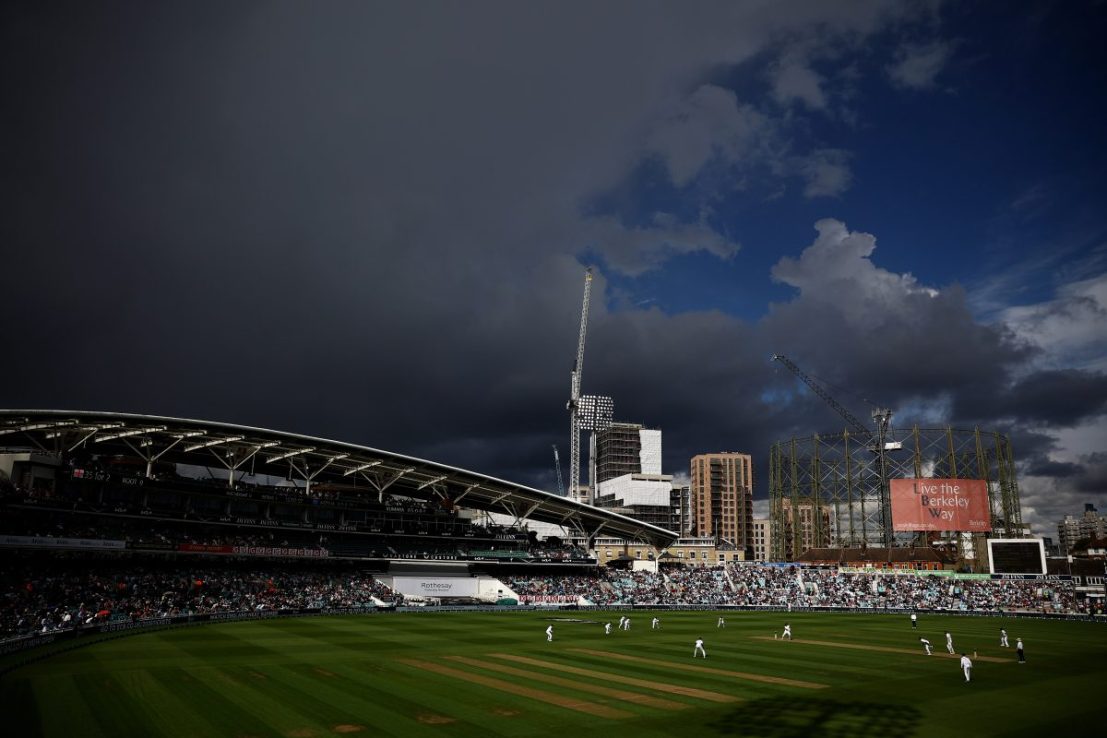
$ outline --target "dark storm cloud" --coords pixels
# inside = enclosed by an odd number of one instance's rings
[[[960,396],[955,410],[959,416],[972,418],[989,417],[1009,417],[1046,426],[1068,427],[1103,414],[1107,406],[1107,375],[1097,372],[1074,369],[1036,371],[1006,386],[990,384],[976,392]]]
[[[1077,482],[1076,490],[1102,499],[1107,486],[1107,453],[1097,452],[1086,456],[1083,460],[1085,466],[1084,470]]]
[[[757,159],[759,169],[811,173],[827,152],[786,150],[783,162],[767,161],[780,137],[771,118],[709,82],[713,72],[743,64],[774,45],[857,44],[915,14],[915,4],[811,2],[776,5],[601,3],[587,8],[535,4],[203,3],[5,7],[0,32],[8,141],[0,174],[6,301],[8,358],[0,369],[0,407],[66,407],[164,414],[236,422],[364,443],[553,488],[552,443],[567,451],[565,402],[575,349],[584,269],[577,256],[591,250],[625,275],[661,268],[671,255],[695,252],[739,260],[741,235],[723,237],[703,224],[654,214],[640,227],[582,215],[581,204],[617,185],[644,157],[661,156],[675,179],[690,178],[713,156]],[[881,402],[965,407],[965,399],[1010,383],[1033,353],[1000,328],[975,322],[958,287],[920,285],[873,262],[874,238],[828,218],[811,244],[791,243],[773,275],[796,292],[755,323],[712,311],[679,315],[612,305],[606,279],[597,272],[584,374],[585,392],[615,397],[617,417],[664,429],[665,471],[684,472],[693,453],[720,450],[750,451],[762,464],[772,441],[842,426],[840,419],[767,360],[773,352],[791,353],[804,368]],[[1030,376],[1012,397],[1032,408],[1012,418],[1042,418],[1065,385]],[[1102,386],[1088,377],[1085,392],[1103,407]],[[984,419],[990,406],[962,412]]]
[[[2,41],[11,147],[0,184],[11,215],[4,223],[8,299],[35,320],[13,325],[9,341],[26,348],[27,360],[6,365],[3,404],[90,407],[199,416],[323,433],[415,451],[437,437],[485,437],[491,441],[457,462],[513,466],[515,452],[493,441],[500,428],[559,427],[576,326],[581,271],[573,255],[595,240],[638,265],[690,247],[697,235],[681,223],[632,234],[580,219],[579,200],[619,179],[639,155],[649,116],[673,103],[710,67],[739,63],[781,33],[868,33],[896,14],[874,2],[836,9],[814,2],[796,4],[787,13],[726,6],[682,10],[677,24],[664,9],[606,3],[588,10],[489,3],[476,6],[337,3],[314,7],[286,3],[8,6]]]
[[[1026,466],[1026,473],[1033,476],[1046,476],[1060,478],[1072,477],[1080,474],[1084,468],[1081,465],[1068,462],[1057,462],[1039,458],[1040,459],[1032,459]]]

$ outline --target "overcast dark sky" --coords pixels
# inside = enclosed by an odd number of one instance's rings
[[[838,398],[864,417],[866,396],[897,409],[896,424],[979,426],[1013,434],[1025,517],[1050,535],[1053,521],[1091,501],[1107,509],[1107,199],[1103,182],[1107,6],[1099,2],[810,2],[649,3],[377,2],[6,3],[0,11],[2,269],[5,304],[0,406],[140,412],[234,422],[362,443],[553,489],[552,443],[568,446],[567,398],[586,265],[597,269],[583,388],[615,398],[617,418],[663,429],[666,471],[686,474],[693,453],[746,450],[763,466],[772,441],[842,427],[838,417],[768,361],[778,351],[850,393]],[[763,473],[754,496],[768,496]]]

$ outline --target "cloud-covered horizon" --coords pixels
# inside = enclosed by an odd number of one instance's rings
[[[584,371],[585,392],[614,396],[617,418],[663,428],[666,471],[683,473],[692,454],[721,449],[746,450],[764,465],[772,441],[840,427],[837,417],[768,362],[777,351],[840,387],[898,409],[897,422],[976,424],[1011,434],[1025,479],[1022,502],[1047,534],[1052,520],[1102,496],[1102,444],[1104,411],[1104,272],[1081,273],[1014,301],[1003,289],[990,292],[987,317],[975,307],[976,271],[935,268],[1006,244],[994,234],[932,222],[916,211],[964,172],[928,174],[925,157],[897,169],[898,129],[913,144],[940,127],[887,112],[931,96],[954,101],[970,82],[949,72],[972,45],[944,33],[950,14],[941,3],[811,2],[794,3],[604,4],[584,10],[568,6],[336,3],[315,7],[278,3],[135,5],[119,17],[80,3],[61,14],[29,6],[9,9],[0,31],[12,146],[0,175],[10,357],[0,370],[0,406],[114,410],[206,418],[342,439],[411,454],[546,488],[555,486],[550,444],[567,445],[566,393],[576,342],[584,267],[597,270]],[[966,154],[937,138],[933,146],[963,168]],[[917,234],[948,231],[950,243],[920,244]],[[1036,189],[1019,181],[1007,202]],[[768,495],[762,473],[754,494]]]

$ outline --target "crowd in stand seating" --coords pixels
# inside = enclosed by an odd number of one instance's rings
[[[183,615],[309,608],[343,608],[372,606],[375,600],[394,603],[401,598],[367,572],[308,571],[290,572],[273,567],[245,569],[215,565],[161,568],[114,563],[98,566],[76,573],[56,569],[28,576],[22,567],[12,567],[0,573],[0,638],[102,623],[114,620],[137,620]]]
[[[402,601],[368,571],[305,564],[293,567],[258,562],[233,564],[198,558],[186,563],[179,559],[155,564],[108,559],[70,568],[61,557],[38,569],[15,558],[0,573],[0,638],[99,623],[113,619],[137,620],[186,614],[369,606],[375,601]],[[582,602],[597,605],[670,605],[883,608],[983,612],[1079,613],[1071,581],[962,579],[915,574],[851,573],[835,570],[730,563],[726,566],[663,569],[658,572],[597,568],[586,573],[502,576],[502,580],[524,601]]]
[[[726,566],[665,569],[659,572],[602,570],[592,577],[550,575],[509,577],[504,580],[524,601],[554,595],[571,595],[596,605],[684,604],[781,607],[843,607],[877,609],[937,609],[963,612],[1008,611],[1062,613],[1079,611],[1072,582],[1031,580],[956,579],[915,574],[855,573],[797,567],[779,567],[731,563]]]

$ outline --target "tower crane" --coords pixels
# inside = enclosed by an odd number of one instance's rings
[[[888,450],[900,448],[901,444],[887,441],[887,434],[893,414],[889,408],[874,407],[871,414],[875,425],[875,430],[867,426],[833,398],[830,394],[783,354],[774,354],[771,360],[781,363],[810,388],[848,422],[854,431],[866,441],[867,447],[875,456],[875,465],[881,498],[881,512],[883,519],[884,541],[886,546],[891,546],[892,542],[887,461],[886,454]]]
[[[824,389],[787,357],[781,354],[774,354],[770,360],[779,362],[783,365],[810,388],[833,409],[846,420],[855,432],[867,436],[872,436],[873,432],[871,428],[857,418],[838,402]],[[878,430],[885,431],[893,415],[890,410],[879,408],[874,408],[873,417],[877,424]]]
[[[577,351],[571,374],[570,396],[566,407],[570,414],[570,472],[569,476],[570,496],[578,494],[580,479],[580,389],[588,320],[590,295],[593,275],[590,267],[586,271]]]
[[[592,470],[590,474],[590,484],[595,485],[595,433],[610,426],[613,415],[613,400],[609,397],[586,395],[580,394],[589,309],[590,294],[593,275],[590,267],[586,272],[577,352],[571,375],[570,397],[566,407],[570,414],[570,455],[569,496],[579,495],[581,466],[580,439],[580,431],[585,430],[592,431],[590,446],[591,452]]]

